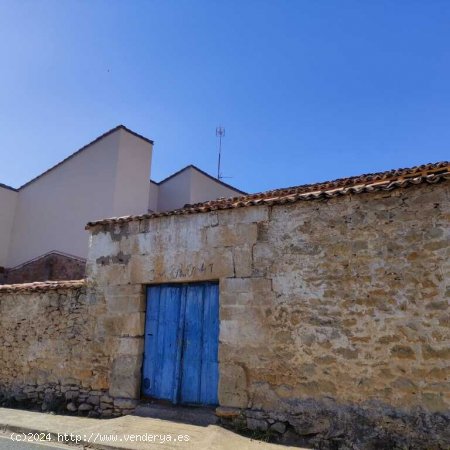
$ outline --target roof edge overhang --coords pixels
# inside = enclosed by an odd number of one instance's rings
[[[443,162],[433,163],[406,169],[402,169],[335,180],[328,182],[268,191],[264,193],[216,200],[195,205],[188,205],[181,209],[165,212],[104,219],[90,222],[86,225],[86,229],[99,225],[119,224],[137,220],[144,220],[168,216],[199,213],[251,206],[286,204],[304,200],[315,200],[331,198],[345,195],[366,193],[380,191],[387,191],[422,184],[433,184],[450,180],[450,162]]]

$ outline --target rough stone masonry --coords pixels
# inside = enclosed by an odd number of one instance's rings
[[[265,429],[277,422],[280,430],[287,425],[301,435],[316,435],[338,441],[346,434],[367,435],[367,430],[381,428],[387,432],[383,439],[403,435],[429,446],[435,435],[437,449],[448,436],[450,398],[449,221],[450,215],[449,182],[430,185],[426,184],[400,189],[283,205],[239,208],[200,214],[173,216],[93,225],[88,266],[90,280],[95,280],[95,290],[117,314],[129,311],[113,333],[125,337],[131,322],[135,337],[144,333],[144,314],[141,301],[135,297],[141,286],[152,283],[220,280],[219,400],[221,405],[243,410],[251,427]],[[127,366],[140,367],[142,354],[137,352],[133,360],[117,366],[118,379],[129,378]],[[140,380],[136,369],[134,392],[138,396]]]
[[[128,398],[112,397],[110,387],[111,353],[120,354],[117,344],[98,324],[97,318],[105,315],[106,305],[87,293],[84,279],[77,281],[37,283],[1,286],[0,294],[0,405],[31,407],[39,405],[43,411],[78,412],[88,414],[93,417],[118,415],[131,412],[136,403]]]
[[[78,287],[77,294],[33,294],[33,301],[27,300],[27,294],[0,293],[1,316],[0,343],[11,341],[8,355],[3,351],[0,381],[3,386],[30,386],[32,396],[49,376],[60,391],[70,385],[82,395],[83,402],[92,390],[99,399],[96,412],[121,413],[121,401],[129,409],[139,400],[145,314],[145,285],[157,283],[220,280],[219,400],[222,411],[251,428],[306,440],[319,448],[407,448],[448,449],[450,440],[450,313],[449,304],[450,194],[448,181],[434,184],[421,183],[410,187],[285,204],[253,206],[192,214],[185,214],[98,223],[91,226],[87,292]],[[17,304],[37,301],[50,312],[40,315],[40,323],[31,329],[17,324],[27,316],[29,307]],[[50,322],[52,308],[57,308],[60,319],[78,324],[80,345],[71,351],[69,344],[79,342],[69,335],[65,324]],[[60,336],[59,344],[42,339],[41,332]],[[75,314],[69,305],[75,304],[81,310]]]

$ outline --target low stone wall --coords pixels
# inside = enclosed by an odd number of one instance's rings
[[[105,339],[103,331],[98,327],[98,318],[105,313],[105,304],[94,297],[87,294],[87,289],[84,281],[69,282],[40,283],[17,285],[7,285],[0,287],[0,405],[7,406],[38,407],[45,411],[67,412],[105,416],[118,415],[130,412],[137,402],[111,396],[109,390],[111,363],[110,353],[114,348],[114,342],[109,342]]]
[[[4,269],[3,277],[0,272],[0,284],[14,284],[53,280],[72,280],[83,279],[85,275],[85,271],[86,261],[82,259],[77,258],[55,252],[52,252],[34,260],[21,265],[15,268]]]
[[[310,448],[325,450],[376,449],[399,449],[448,450],[450,441],[450,418],[448,414],[430,413],[420,408],[412,411],[403,411],[374,402],[361,405],[341,405],[331,399],[323,400],[310,399],[296,402],[295,412],[287,413],[274,410],[237,409],[233,408],[218,408],[216,413],[220,418],[220,422],[226,427],[239,430],[250,430],[275,442],[300,445]]]

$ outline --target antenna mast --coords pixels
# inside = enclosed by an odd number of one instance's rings
[[[221,126],[217,126],[219,127],[216,127],[216,135],[219,139],[219,147],[218,162],[217,179],[220,180],[223,178],[220,170],[221,168],[221,157],[222,143],[222,139],[225,135],[225,128]]]

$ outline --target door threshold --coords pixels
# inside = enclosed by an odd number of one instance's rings
[[[151,403],[143,401],[137,407],[133,415],[177,422],[203,426],[213,425],[218,423],[218,418],[215,413],[215,407],[211,406],[197,406],[179,405],[155,403]]]

